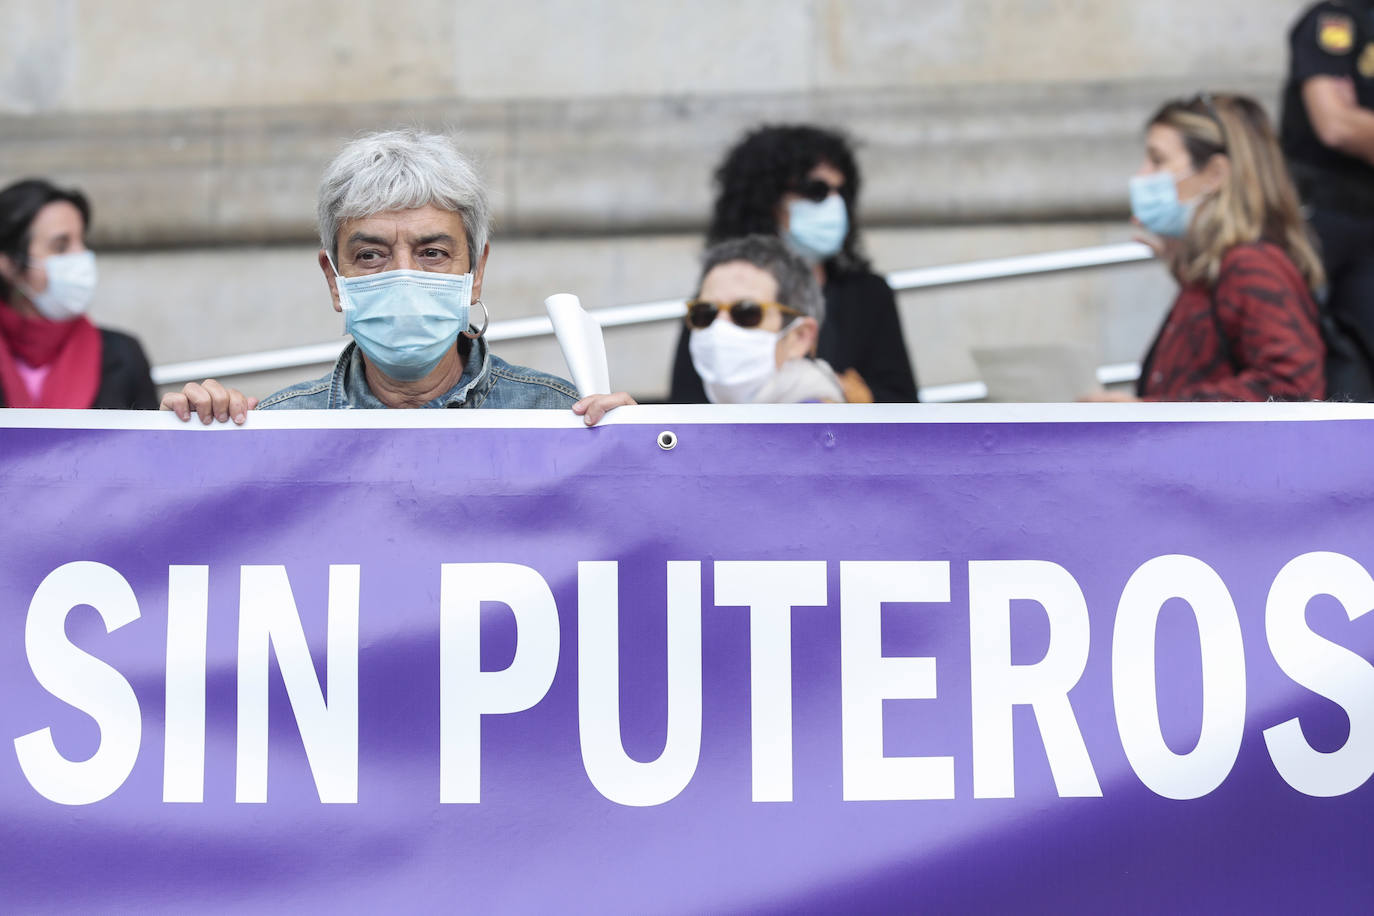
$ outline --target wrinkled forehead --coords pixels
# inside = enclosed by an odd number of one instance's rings
[[[452,239],[464,252],[467,247],[467,238],[461,213],[441,208],[431,204],[420,208],[388,210],[369,215],[346,219],[340,222],[336,240],[341,249],[364,243],[398,245],[411,245],[442,238]]]
[[[779,290],[778,283],[771,273],[747,261],[738,260],[721,263],[715,266],[703,277],[700,293],[701,298],[717,302],[732,302],[742,300],[765,301],[777,301]]]

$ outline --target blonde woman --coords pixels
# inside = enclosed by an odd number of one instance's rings
[[[1201,95],[1191,100],[1168,102],[1151,118],[1145,137],[1145,161],[1130,184],[1133,219],[1152,235],[1147,240],[1168,264],[1181,289],[1143,363],[1137,391],[1138,399],[1164,401],[1244,401],[1321,399],[1325,396],[1324,351],[1313,292],[1325,283],[1321,263],[1308,238],[1294,190],[1266,115],[1253,99],[1236,95]],[[1102,393],[1095,400],[1135,400],[1129,396]]]

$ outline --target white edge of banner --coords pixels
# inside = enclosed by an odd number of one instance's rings
[[[1150,423],[1344,421],[1374,419],[1374,403],[1197,403],[945,404],[647,405],[616,408],[602,420],[600,426],[651,425],[666,428],[674,424],[811,424],[1092,423]],[[584,427],[583,419],[565,410],[286,410],[250,412],[245,426],[217,422],[204,426],[197,418],[185,423],[165,411],[60,410],[0,408],[0,428],[90,429],[95,430],[179,430],[209,432],[234,432],[243,430],[512,428],[568,429]]]

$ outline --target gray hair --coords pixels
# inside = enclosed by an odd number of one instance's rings
[[[698,283],[698,294],[702,282],[711,270],[725,263],[743,261],[769,273],[778,285],[777,301],[823,324],[824,317],[824,297],[810,265],[787,247],[776,235],[755,234],[723,241],[706,250],[702,258],[702,267]]]
[[[434,206],[461,214],[466,236],[470,267],[474,269],[486,243],[490,226],[490,211],[486,194],[472,162],[445,136],[408,129],[370,133],[348,143],[326,168],[319,189],[317,213],[321,244],[338,265],[338,227],[346,220],[362,218],[389,211]]]

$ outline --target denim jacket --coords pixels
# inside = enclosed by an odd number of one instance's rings
[[[460,378],[451,390],[422,406],[457,408],[567,409],[578,399],[572,385],[561,378],[536,370],[510,364],[491,353],[484,338],[475,339]],[[332,372],[318,379],[292,385],[265,398],[256,409],[374,409],[387,407],[372,392],[366,381],[362,353],[351,341],[338,358]]]

